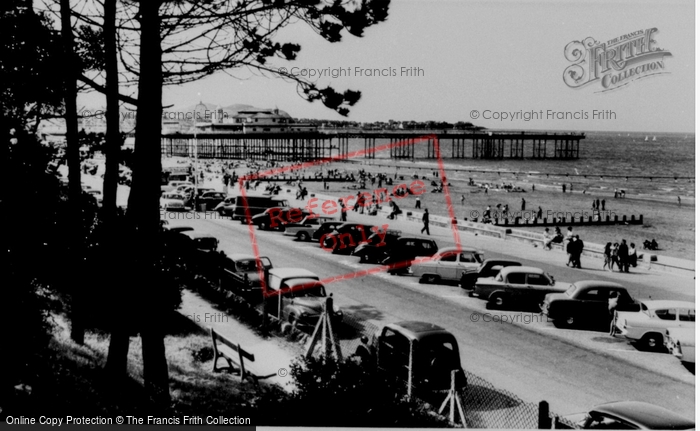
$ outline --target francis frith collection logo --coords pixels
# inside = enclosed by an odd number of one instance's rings
[[[603,88],[596,92],[605,92],[621,88],[639,79],[669,73],[664,62],[664,57],[671,56],[670,52],[656,46],[656,42],[654,38],[657,28],[651,28],[644,30],[638,30],[615,38],[603,43],[597,41],[591,37],[586,38],[581,41],[573,41],[565,46],[565,59],[572,63],[564,71],[563,78],[566,85],[572,88],[580,88],[589,84],[598,83]]]

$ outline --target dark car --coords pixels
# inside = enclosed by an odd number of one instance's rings
[[[553,277],[539,268],[524,266],[511,266],[502,269],[495,277],[480,278],[476,280],[474,295],[488,301],[489,308],[502,307],[506,306],[519,308],[537,306],[541,303],[545,295],[551,293],[562,293],[567,290],[569,283],[556,282]]]
[[[263,213],[253,216],[251,219],[252,224],[256,226],[261,230],[276,230],[283,231],[287,223],[300,223],[309,213],[307,210],[299,208],[285,208],[277,207],[266,209]]]
[[[388,273],[394,275],[402,273],[408,273],[408,269],[412,261],[419,257],[427,257],[432,256],[438,251],[438,247],[435,241],[431,239],[408,237],[401,237],[386,250],[386,255],[380,263],[391,266]]]
[[[380,230],[371,234],[366,241],[363,241],[353,250],[352,255],[360,257],[360,263],[381,263],[387,256],[389,249],[394,247],[394,246],[400,238],[401,232],[396,230]]]
[[[202,194],[198,199],[198,205],[204,204],[207,211],[212,210],[217,207],[217,205],[225,200],[227,196],[224,192],[209,191]]]
[[[579,327],[583,326],[602,327],[608,327],[612,318],[609,311],[609,300],[611,293],[615,292],[619,294],[617,311],[636,311],[640,309],[639,303],[632,298],[624,287],[617,283],[593,280],[595,281],[581,281],[574,283],[563,293],[551,293],[546,295],[542,304],[541,309],[544,315],[553,320],[556,327]]]
[[[462,272],[462,276],[460,282],[460,287],[470,292],[470,296],[473,292],[477,278],[495,277],[503,268],[511,266],[521,266],[521,263],[513,260],[495,259],[486,259],[481,265],[480,267],[475,270],[466,270]]]
[[[261,302],[263,298],[262,293],[262,285],[260,276],[261,272],[267,271],[274,268],[269,258],[260,256],[258,260],[253,255],[239,254],[223,254],[222,259],[220,281],[221,288],[235,293],[249,301],[255,303]]]
[[[339,227],[345,223],[341,221],[332,221],[328,222],[325,222],[321,224],[319,228],[314,231],[312,237],[312,241],[317,241],[321,242],[326,236],[330,234]]]
[[[679,430],[694,429],[696,425],[693,421],[665,408],[644,402],[634,401],[620,401],[603,404],[595,407],[588,412],[568,415],[563,418],[577,429],[606,429],[625,430],[632,429],[661,430]],[[558,426],[557,429],[569,429],[572,427]]]
[[[217,266],[218,248],[219,242],[217,238],[209,234],[192,230],[190,231],[183,231],[179,233],[184,239],[181,243],[181,249],[187,263],[203,273],[209,274],[213,272]]]
[[[466,380],[461,365],[459,346],[453,334],[441,327],[430,323],[415,321],[404,321],[386,325],[369,340],[363,337],[363,344],[358,347],[355,354],[365,366],[375,368],[386,376],[405,382],[412,381],[415,388],[420,391],[450,390],[452,370],[457,370],[456,383],[458,387],[462,387]]]
[[[321,244],[322,248],[330,251],[335,254],[351,254],[354,249],[363,241],[365,241],[372,235],[374,226],[355,223],[343,223],[333,232],[326,235]]]
[[[248,196],[244,199],[242,196],[238,196],[233,203],[228,205],[224,211],[231,214],[232,220],[240,220],[243,225],[247,222],[248,213],[252,217],[263,212],[268,209],[273,208],[289,208],[288,200],[275,197],[275,198],[267,196]]]

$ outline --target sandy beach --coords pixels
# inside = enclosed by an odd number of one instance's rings
[[[585,179],[578,177],[574,183],[574,191],[570,192],[570,182],[563,177],[528,176],[526,172],[516,175],[500,175],[494,172],[486,173],[445,171],[449,184],[448,188],[456,218],[463,219],[477,212],[482,213],[489,204],[493,210],[497,204],[508,205],[510,213],[519,212],[524,198],[526,211],[536,211],[540,206],[544,212],[590,212],[594,199],[605,200],[605,210],[619,216],[644,216],[644,225],[625,225],[573,228],[584,242],[600,243],[617,242],[624,238],[641,250],[643,241],[655,239],[660,247],[658,254],[693,260],[695,256],[695,199],[682,195],[680,207],[676,196],[626,193],[625,198],[614,198],[612,190],[588,187]],[[382,172],[394,178],[394,185],[401,183],[410,183],[415,173],[426,185],[426,192],[420,196],[422,208],[428,208],[432,215],[449,215],[445,193],[431,193],[430,181],[434,180],[433,171],[437,171],[437,162],[434,169],[418,169],[417,164],[384,160],[378,161],[359,161],[337,162],[293,172],[308,177],[322,170],[334,169],[356,174],[361,169],[374,174]],[[357,185],[349,182],[330,182],[326,191],[339,197],[354,194],[361,190]],[[415,198],[411,196],[397,202],[403,211],[412,211],[415,206]],[[310,193],[323,191],[323,183],[308,181],[302,183]],[[502,188],[503,183],[522,188],[526,192],[508,192]],[[251,170],[242,167],[235,170],[240,176]],[[488,193],[477,184],[490,184]],[[368,182],[363,190],[367,191],[375,188]],[[567,193],[562,193],[562,183],[567,184]],[[470,186],[468,182],[469,177],[478,185]],[[540,232],[542,227],[524,229]],[[299,200],[290,204],[302,206]]]

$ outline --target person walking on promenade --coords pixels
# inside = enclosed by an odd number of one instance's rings
[[[524,198],[521,198],[521,211],[525,211],[526,207],[526,202]]]
[[[542,210],[541,206],[538,206],[537,217],[537,219],[542,219],[543,214],[543,210]]]
[[[614,268],[615,266],[619,266],[619,243],[614,243],[611,252],[611,264],[609,268],[611,272],[614,272]]]
[[[584,248],[584,244],[582,240],[580,240],[579,236],[575,234],[574,239],[574,253],[572,265],[575,268],[581,269],[581,256]]]
[[[567,251],[568,260],[566,264],[566,266],[571,266],[569,265],[573,263],[573,257],[575,249],[574,239],[573,237],[569,239],[568,238],[568,242],[566,246],[566,253]]]
[[[419,197],[416,197],[416,201],[415,206],[416,209],[421,209],[421,202]]]
[[[601,202],[601,210],[604,211],[605,211],[605,204],[606,202],[604,198]]]
[[[609,242],[605,245],[604,254],[604,261],[603,270],[607,269],[606,268],[606,267],[612,269],[612,244],[613,243]]]
[[[428,235],[430,235],[429,228],[429,215],[428,208],[426,208],[422,217],[423,225],[423,227],[420,232],[421,234],[425,231]]]
[[[340,212],[340,219],[342,222],[346,222],[347,220],[347,214],[345,205],[342,199],[339,199],[338,202],[339,202]]]
[[[599,210],[600,208],[600,199],[596,199],[595,204],[596,202],[596,208],[594,209]]]
[[[625,239],[622,239],[618,252],[618,257],[619,261],[618,262],[619,268],[621,272],[629,273],[629,263],[628,259],[629,255],[628,251],[628,247]]]
[[[628,262],[632,267],[636,268],[637,264],[637,261],[638,257],[636,251],[635,243],[631,243],[628,252]]]
[[[609,298],[608,302],[608,306],[610,321],[610,333],[609,331],[610,336],[615,336],[616,332],[615,321],[616,312],[618,304],[619,296],[619,291],[612,291]]]

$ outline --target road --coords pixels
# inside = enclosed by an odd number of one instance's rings
[[[376,324],[404,320],[424,320],[440,325],[454,333],[460,345],[463,368],[484,378],[500,388],[509,390],[529,402],[548,400],[553,411],[562,414],[583,411],[594,405],[609,401],[632,399],[661,405],[691,418],[695,414],[694,391],[694,377],[670,355],[639,352],[623,340],[612,339],[603,333],[584,331],[566,331],[554,329],[550,323],[515,324],[494,321],[493,316],[489,319],[482,300],[467,297],[457,286],[421,286],[414,277],[394,277],[381,273],[332,283],[326,289],[334,295],[335,302],[347,312]],[[323,278],[369,269],[372,265],[360,265],[355,257],[331,255],[312,243],[300,243],[279,233],[254,231],[261,255],[268,256],[276,267],[301,267],[313,271]],[[172,226],[189,225],[220,238],[220,249],[227,252],[252,253],[250,232],[246,226],[228,219],[204,218],[190,219],[193,213],[182,213],[169,220]],[[515,257],[525,264],[540,267],[554,275],[558,280],[603,279],[619,281],[620,274],[590,272],[583,278],[581,272],[555,264],[530,261],[519,256],[490,252],[487,257]],[[648,296],[653,289],[649,283],[632,284],[629,289],[634,296]],[[449,232],[444,229],[444,235],[437,235],[439,247],[450,245]],[[675,293],[671,299],[693,300],[691,293]],[[479,318],[474,323],[473,314]]]

